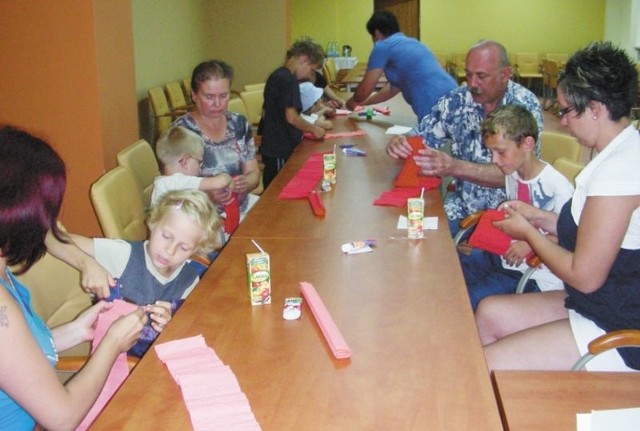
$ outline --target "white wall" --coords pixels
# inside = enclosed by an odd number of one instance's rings
[[[605,39],[614,42],[627,51],[631,58],[637,61],[640,59],[640,52],[636,48],[640,48],[640,30],[637,29],[640,25],[640,0],[607,0],[605,12]]]

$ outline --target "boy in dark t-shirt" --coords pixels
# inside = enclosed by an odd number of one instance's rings
[[[325,130],[304,120],[299,115],[302,109],[299,87],[299,81],[307,78],[313,70],[319,68],[322,64],[324,54],[321,46],[313,40],[308,38],[303,38],[296,41],[287,51],[284,65],[273,72],[267,80],[264,91],[264,111],[261,121],[262,141],[259,149],[264,165],[263,179],[264,189],[268,186],[302,139],[303,133],[309,132],[317,139],[321,139],[325,135]]]

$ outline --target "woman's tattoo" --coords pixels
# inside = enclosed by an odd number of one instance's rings
[[[9,327],[9,321],[7,315],[7,306],[5,305],[0,305],[0,327]]]

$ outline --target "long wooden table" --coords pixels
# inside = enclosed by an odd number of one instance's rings
[[[493,378],[506,430],[515,431],[533,430],[576,431],[576,413],[588,413],[592,410],[598,410],[640,407],[640,374],[635,373],[573,372],[547,371],[493,371]]]
[[[405,240],[406,233],[395,228],[398,216],[405,213],[405,208],[373,206],[373,200],[390,188],[401,165],[384,154],[386,124],[341,118],[335,120],[335,131],[351,130],[357,126],[369,134],[365,137],[302,143],[264,194],[161,336],[158,343],[200,334],[234,372],[263,430],[501,430],[499,413],[456,254],[437,190],[426,193],[426,215],[439,217],[439,230],[426,232],[424,240]],[[142,359],[91,429],[179,430],[190,429],[191,423],[178,387],[152,349]],[[366,157],[348,157],[338,152],[338,182],[332,190],[321,195],[328,214],[323,218],[314,217],[306,200],[277,200],[277,195],[312,152],[326,151],[343,142],[352,142],[369,153]],[[302,317],[295,321],[282,320],[283,298],[300,295],[300,281],[312,282],[352,351],[350,360],[334,359],[308,307],[303,302]],[[271,256],[272,305],[250,306],[246,281],[245,254],[256,250],[249,239],[255,239]],[[378,247],[371,254],[341,255],[340,244],[361,239],[378,239]]]

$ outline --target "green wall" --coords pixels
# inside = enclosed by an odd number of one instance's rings
[[[601,40],[604,35],[605,0],[422,0],[420,6],[421,40],[434,50],[451,53],[459,51],[464,52],[473,44],[483,38],[495,39],[506,45],[509,51],[565,52],[569,53],[592,40]],[[363,60],[367,58],[373,44],[364,27],[373,10],[373,0],[327,0],[319,3],[306,0],[291,0],[292,38],[305,34],[315,38],[326,47],[328,41],[337,40],[341,46],[346,43],[353,47],[353,54]]]

